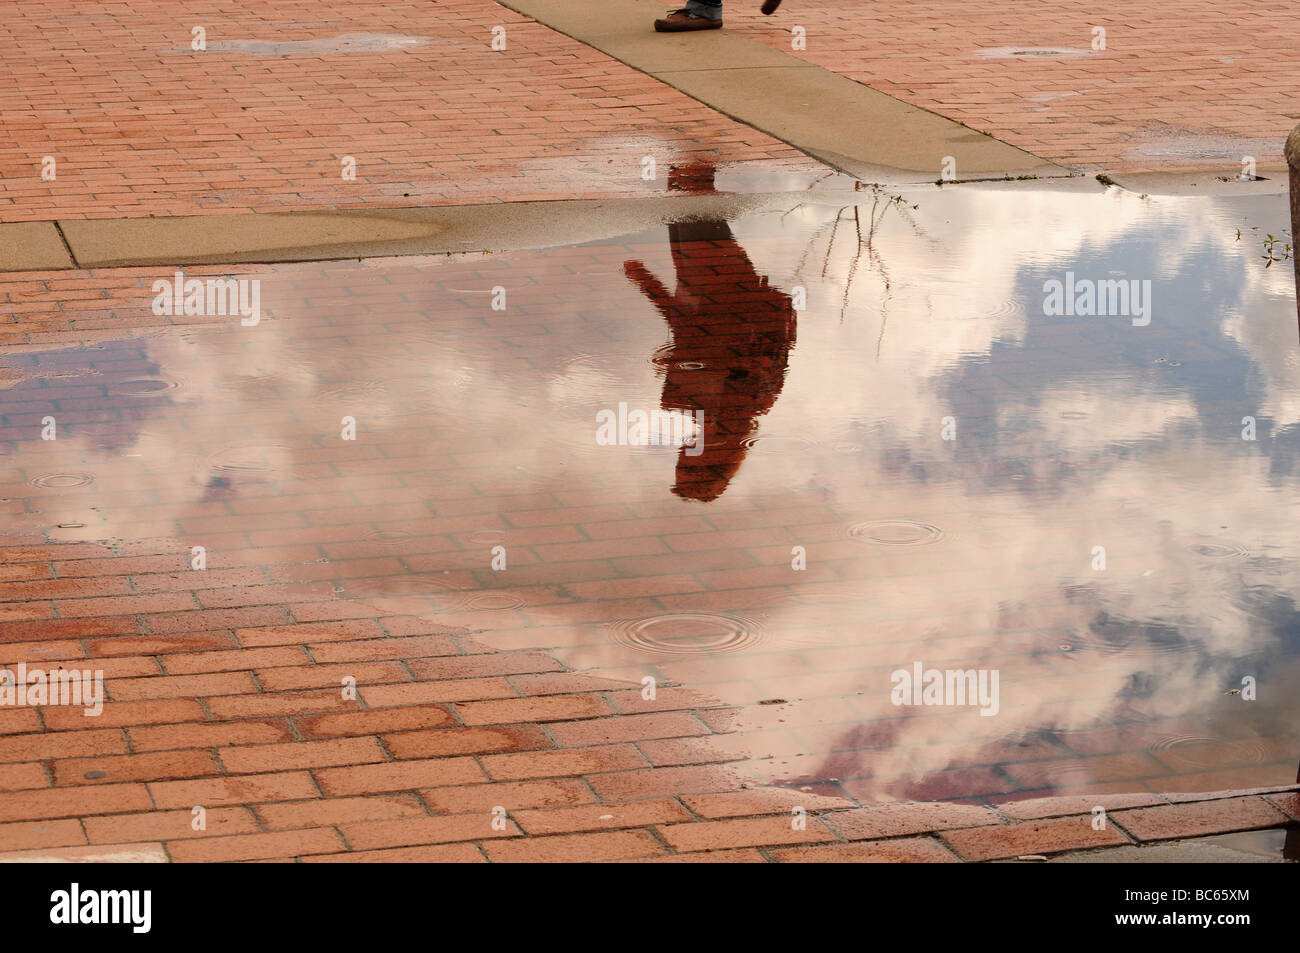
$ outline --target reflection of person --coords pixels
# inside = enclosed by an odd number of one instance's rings
[[[766,276],[759,276],[725,221],[695,221],[668,225],[677,288],[673,294],[639,261],[625,261],[624,271],[663,315],[672,332],[672,341],[663,360],[667,367],[661,404],[665,410],[703,411],[704,425],[691,452],[679,451],[673,492],[679,496],[708,502],[722,495],[747,453],[743,439],[753,431],[755,418],[769,411],[781,390],[795,336],[796,318],[789,295],[768,285]],[[669,189],[697,192],[713,192],[713,167],[699,163],[670,169]]]

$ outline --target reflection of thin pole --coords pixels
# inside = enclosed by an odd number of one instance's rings
[[[841,207],[837,212],[836,217],[833,224],[821,275],[823,278],[827,276],[827,272],[830,262],[837,231],[843,214],[847,207]]]
[[[855,204],[853,210],[858,251],[853,257],[845,284],[841,308],[840,323],[843,324],[848,305],[851,288],[861,258],[862,242],[860,223],[859,206]],[[878,198],[872,200],[878,201]]]

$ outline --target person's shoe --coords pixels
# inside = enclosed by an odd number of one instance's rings
[[[696,14],[685,9],[670,12],[666,17],[655,20],[654,25],[656,32],[681,32],[714,29],[720,29],[723,25],[722,19],[713,20]]]

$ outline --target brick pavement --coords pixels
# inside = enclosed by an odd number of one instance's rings
[[[1300,28],[1300,8],[1287,0],[1271,0],[1228,8],[1213,0],[1176,0],[1156,6],[1136,0],[1119,0],[1101,7],[1078,0],[991,0],[979,3],[926,0],[897,4],[852,0],[821,4],[791,0],[770,18],[728,0],[728,28],[994,136],[1037,155],[1084,171],[1164,171],[1217,168],[1236,175],[1243,155],[1253,155],[1262,169],[1283,170],[1282,144],[1300,116],[1300,47],[1293,40]],[[994,59],[980,54],[1007,48],[1062,48],[1087,54],[1074,56],[1013,55]],[[806,30],[806,51],[791,50],[794,26]],[[1105,28],[1105,51],[1092,51],[1094,27]]]
[[[825,167],[787,145],[718,114],[661,83],[488,0],[333,3],[316,0],[283,0],[187,6],[159,0],[88,9],[71,0],[9,2],[0,26],[0,56],[11,79],[0,97],[6,120],[0,132],[0,222],[320,208],[370,208],[638,195],[659,192],[663,184],[641,179],[643,156],[653,155],[661,165],[690,156],[743,167],[821,173]],[[316,48],[282,56],[256,44],[299,43],[369,35],[421,38],[425,43],[382,52],[322,52]],[[192,27],[206,28],[207,51],[190,50]],[[504,26],[506,50],[491,49],[494,26]],[[355,181],[342,178],[344,156],[356,158]],[[41,178],[45,156],[55,158],[55,181]],[[246,49],[222,48],[249,40]]]

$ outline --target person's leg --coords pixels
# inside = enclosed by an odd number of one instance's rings
[[[722,10],[723,0],[687,0],[686,7],[674,11],[655,21],[655,30],[661,32],[678,32],[714,29],[722,27]]]
[[[688,0],[686,7],[687,11],[711,20],[722,21],[723,0]]]

